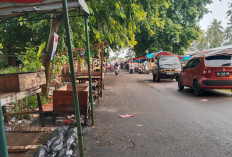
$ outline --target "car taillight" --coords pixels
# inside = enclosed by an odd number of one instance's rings
[[[210,74],[212,71],[209,69],[205,69],[203,72],[203,74]]]

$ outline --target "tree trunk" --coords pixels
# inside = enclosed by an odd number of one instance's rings
[[[49,97],[48,96],[49,88],[50,76],[50,72],[51,72],[50,68],[51,56],[53,47],[54,33],[57,33],[59,27],[62,20],[60,19],[51,19],[50,24],[50,31],[47,45],[46,49],[46,53],[43,58],[43,66],[45,67],[46,83],[46,84],[42,86],[42,90],[43,96]]]

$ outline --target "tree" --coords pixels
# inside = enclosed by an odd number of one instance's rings
[[[213,19],[212,23],[211,24],[207,30],[207,38],[210,46],[208,47],[213,48],[218,47],[222,45],[223,41],[223,28],[221,24],[221,21],[217,21],[217,19]]]
[[[228,45],[232,44],[232,26],[230,26],[226,28],[224,32],[224,41],[225,41],[224,45]]]
[[[198,25],[198,21],[209,11],[204,7],[208,4],[212,2],[211,0],[198,0],[192,1],[174,0],[176,1],[171,0],[168,7],[163,6],[159,6],[159,12],[160,24],[155,21],[150,21],[152,22],[148,27],[146,22],[141,22],[140,25],[141,31],[136,34],[136,41],[141,41],[135,47],[135,51],[137,56],[139,56],[141,52],[146,53],[146,51],[151,52],[155,51],[164,50],[172,52],[178,54],[182,54],[184,50],[188,48],[192,42],[198,38],[200,29]]]

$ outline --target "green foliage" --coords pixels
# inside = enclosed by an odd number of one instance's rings
[[[3,68],[7,67],[8,63],[7,63],[7,60],[2,60],[2,61],[0,61],[0,69]],[[0,71],[1,71],[1,70]]]
[[[107,44],[109,48],[115,51],[126,47],[134,47],[137,56],[140,56],[151,51],[167,50],[176,53],[182,53],[185,49],[189,47],[190,43],[199,36],[197,23],[208,10],[204,7],[212,1],[210,0],[196,0],[192,1],[182,0],[145,0],[141,1],[137,0],[128,0],[124,1],[120,0],[88,0],[87,2],[91,13],[89,26],[90,40],[90,45],[98,43],[103,41]],[[19,54],[22,52],[31,51],[25,48],[25,43],[30,42],[33,47],[37,47],[41,43],[48,40],[50,21],[44,20],[39,21],[31,21],[16,23],[0,24],[0,42],[3,46],[3,51],[6,53],[15,52]],[[70,23],[72,42],[73,48],[78,48],[85,47],[85,40],[84,21],[83,17],[75,17],[80,13],[76,12],[72,12],[69,14],[75,18],[70,18]],[[62,22],[57,33],[59,36],[59,41],[57,49],[57,52],[61,52],[66,49],[65,40],[65,32],[64,25]],[[13,22],[17,20],[24,20],[27,18],[35,18],[42,15],[32,14],[26,17],[15,18],[8,21]],[[105,51],[106,55],[110,51]],[[41,16],[46,18],[46,15]]]
[[[32,21],[16,22],[18,21],[27,20],[25,19],[32,18],[38,18],[36,14],[31,14],[28,16],[24,17],[14,18],[8,21],[10,23],[0,23],[0,42],[3,48],[2,47],[2,52],[5,54],[16,53],[20,53],[26,51],[25,47],[26,45],[25,43],[29,42],[35,47],[36,47],[40,44],[45,41],[47,41],[49,30],[49,21],[45,20],[37,21]]]
[[[56,54],[53,61],[56,65],[61,65],[61,66],[65,64],[68,60],[68,56],[63,55],[59,54]],[[62,69],[59,68],[59,66],[55,66],[57,67],[53,69],[53,73],[55,73],[55,72],[59,74]]]
[[[199,30],[198,21],[202,18],[204,14],[208,12],[205,6],[211,2],[211,0],[199,0],[191,1],[175,0],[175,1],[171,0],[167,6],[160,5],[158,9],[158,15],[159,23],[155,20],[148,20],[141,22],[139,26],[140,30],[136,35],[136,40],[138,43],[134,48],[135,53],[136,51],[136,56],[141,56],[147,53],[156,52],[162,50],[170,51],[170,52],[178,54],[182,54],[190,45],[193,41],[197,39],[199,35]],[[152,13],[150,16],[155,15]]]
[[[23,110],[26,111],[32,111],[36,109],[37,107],[38,109],[38,105],[37,96],[33,95],[34,96],[28,96],[30,97],[23,98]],[[17,102],[15,105],[15,107],[10,109],[9,112],[13,113],[18,112],[20,112],[20,102]],[[41,102],[42,104],[46,104],[51,102],[51,99],[49,99],[45,98],[47,97],[41,96]],[[31,115],[25,114],[27,115],[23,115],[23,118],[26,119],[31,119]],[[20,118],[18,117],[20,116],[16,116],[16,119]]]
[[[45,47],[46,43],[44,41],[39,47],[37,53],[37,48],[34,47],[31,43],[27,43],[26,51],[22,52],[16,56],[19,58],[19,59],[23,64],[24,65],[22,71],[25,72],[34,72],[39,71],[39,70],[42,65],[42,52]]]
[[[17,73],[18,71],[18,67],[7,67],[5,68],[1,68],[0,70],[0,74],[6,74],[13,73]]]
[[[207,37],[209,42],[210,48],[220,47],[222,45],[223,41],[223,28],[221,24],[221,21],[217,21],[217,19],[213,19],[213,20],[207,31]]]

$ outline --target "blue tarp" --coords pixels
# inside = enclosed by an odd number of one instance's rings
[[[164,51],[160,51],[158,52],[154,52],[150,54],[147,54],[146,57],[150,59],[153,58],[154,54],[159,53]]]
[[[183,61],[191,59],[191,55],[188,56],[183,58],[181,61]]]
[[[150,59],[154,57],[152,56],[156,53],[152,53],[145,56]]]

